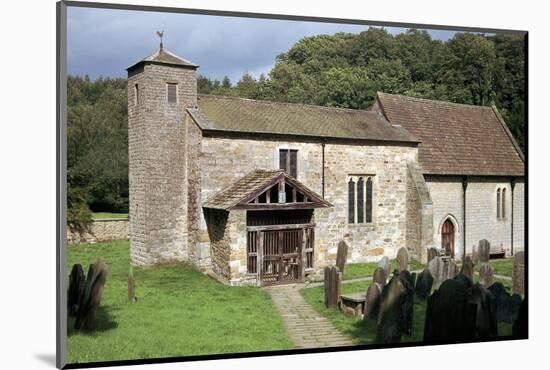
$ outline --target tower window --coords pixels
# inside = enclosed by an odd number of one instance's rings
[[[177,84],[175,83],[167,83],[167,99],[168,103],[177,103]]]
[[[138,84],[135,84],[134,87],[134,105],[138,105],[139,103],[139,88]]]
[[[499,187],[497,190],[497,219],[500,219],[501,217],[501,190]]]
[[[291,177],[297,178],[297,150],[291,149],[280,149],[279,154],[279,164],[280,162],[279,168],[283,170],[288,173]]]

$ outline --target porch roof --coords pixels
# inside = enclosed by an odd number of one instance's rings
[[[254,170],[237,181],[227,188],[219,192],[203,203],[203,207],[228,211],[232,209],[264,210],[271,209],[296,209],[319,208],[332,207],[332,204],[328,202],[305,185],[282,170]],[[288,202],[283,202],[279,203],[276,199],[273,203],[262,203],[254,202],[260,195],[270,190],[274,185],[287,183],[304,197],[304,201],[298,202],[292,199]]]

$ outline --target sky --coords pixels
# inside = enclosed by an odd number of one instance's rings
[[[308,36],[341,32],[359,33],[368,29],[368,25],[352,25],[316,22],[277,20],[154,12],[69,7],[67,15],[67,53],[68,73],[72,75],[88,75],[93,79],[100,77],[126,77],[125,68],[153,53],[159,48],[159,39],[155,31],[164,30],[164,48],[200,66],[199,73],[210,78],[221,80],[226,74],[233,83],[238,81],[243,74],[249,73],[257,78],[262,73],[266,75],[274,65],[276,56],[286,51],[301,38]],[[454,31],[428,30],[434,39],[446,40],[454,35]],[[388,28],[393,35],[406,31],[405,28]]]

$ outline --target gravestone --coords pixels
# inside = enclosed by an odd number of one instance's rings
[[[387,276],[383,268],[379,267],[377,267],[374,272],[373,275],[373,281],[379,284],[380,287],[384,287],[386,285],[387,277]]]
[[[325,267],[324,272],[325,303],[327,308],[335,307],[339,304],[341,285],[341,273],[336,265],[329,267]]]
[[[70,274],[69,281],[69,288],[67,300],[68,304],[68,316],[75,316],[78,311],[78,305],[85,287],[85,276],[81,264],[74,264]]]
[[[484,263],[484,262],[488,262],[490,257],[490,244],[488,240],[484,239],[483,239],[479,241],[479,246],[478,250],[479,256],[479,262]]]
[[[479,262],[479,247],[477,245],[473,245],[472,248],[472,260],[474,264],[480,263]]]
[[[496,309],[494,300],[491,292],[479,284],[475,284],[471,290],[469,303],[476,307],[475,324],[475,338],[480,339],[493,337],[497,336],[497,330]]]
[[[471,257],[470,256],[466,256],[465,260],[463,262],[462,267],[460,271],[460,274],[467,276],[469,279],[473,281],[474,265]]]
[[[398,250],[396,259],[397,261],[397,270],[400,272],[405,270],[409,270],[409,254],[406,248],[402,247]]]
[[[90,265],[87,276],[84,290],[80,300],[75,322],[75,330],[87,329],[91,329],[94,324],[97,311],[100,304],[101,298],[107,275],[107,266],[104,261],[99,261],[94,264]]]
[[[367,290],[364,311],[364,319],[372,319],[377,320],[380,305],[380,301],[382,288],[378,283],[372,282]]]
[[[499,322],[505,322],[511,324],[516,320],[522,300],[520,295],[516,294],[510,295],[502,283],[496,282],[487,289],[491,292],[496,308],[496,320]]]
[[[513,325],[512,329],[512,333],[513,337],[518,338],[527,338],[528,332],[528,304],[527,299],[524,298],[521,304],[519,311],[518,316]]]
[[[525,261],[524,256],[524,252],[519,252],[514,255],[513,271],[512,275],[513,279],[512,290],[514,294],[524,295],[524,282],[525,278],[524,263]]]
[[[440,287],[429,297],[426,310],[424,330],[424,341],[435,342],[444,341],[456,341],[472,339],[475,335],[475,328],[476,306],[470,304],[470,298],[469,289],[462,283],[454,279],[448,279],[442,283]]]
[[[378,263],[378,267],[382,268],[384,271],[387,280],[388,277],[389,279],[390,271],[390,261],[388,257],[386,256],[385,256],[381,258],[381,259]],[[385,283],[384,284],[385,286]]]
[[[436,256],[438,257],[433,258],[428,265],[428,269],[432,276],[434,281],[432,286],[436,289],[440,288],[439,287],[445,280],[454,278],[458,273],[458,267],[455,260],[450,258],[441,256]]]
[[[377,330],[376,341],[379,343],[393,343],[400,342],[402,334],[411,335],[412,331],[414,289],[410,284],[409,280],[401,278],[396,272],[388,284],[383,288],[377,324]]]
[[[481,263],[479,271],[479,284],[484,287],[487,288],[493,284],[494,276],[493,270],[491,266],[487,263]]]
[[[437,249],[433,247],[432,247],[428,249],[428,263],[434,258],[438,256],[439,255]]]
[[[417,298],[421,300],[426,300],[429,295],[430,295],[433,283],[433,277],[428,269],[424,269],[419,275],[416,281],[415,292]]]
[[[338,267],[340,272],[343,274],[347,259],[348,251],[348,246],[346,242],[342,240],[342,241],[339,242],[337,250],[336,266]]]

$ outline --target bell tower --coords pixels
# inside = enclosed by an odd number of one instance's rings
[[[159,50],[127,68],[128,76],[128,97],[129,159],[130,244],[131,264],[140,266],[188,260],[188,231],[187,220],[188,204],[187,173],[188,160],[186,140],[187,108],[195,108],[197,104],[197,86],[196,71],[198,66],[164,49],[162,39],[164,32],[156,32],[161,39]]]

